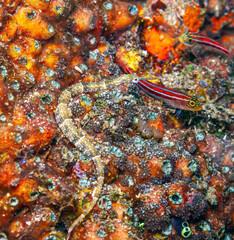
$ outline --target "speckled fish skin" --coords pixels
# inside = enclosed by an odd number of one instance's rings
[[[127,74],[110,80],[106,80],[101,82],[89,83],[78,83],[71,86],[64,90],[60,96],[58,101],[58,105],[55,114],[56,121],[63,133],[75,146],[83,151],[93,155],[92,159],[95,164],[97,172],[97,185],[92,194],[93,199],[86,209],[83,212],[73,223],[68,230],[68,234],[66,240],[68,240],[74,228],[80,224],[93,208],[97,202],[103,185],[104,179],[104,168],[101,157],[96,150],[94,144],[89,139],[88,135],[80,126],[76,126],[73,121],[72,116],[72,112],[68,105],[73,97],[87,91],[104,90],[108,88],[115,87],[120,84],[124,83],[128,83],[133,80],[137,76],[134,74]]]

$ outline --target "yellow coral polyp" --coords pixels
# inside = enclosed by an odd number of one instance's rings
[[[29,58],[28,55],[26,59],[26,57],[21,57],[19,60],[20,63],[25,66],[25,68],[29,70],[32,69],[33,69],[35,60],[33,58]]]
[[[41,51],[41,44],[36,40],[32,38],[24,38],[23,40],[23,44],[27,53],[29,54],[36,55],[40,53]]]
[[[48,23],[41,18],[40,12],[30,7],[20,7],[15,15],[16,20],[18,24],[18,28],[21,33],[25,34],[30,37],[37,39],[43,39],[45,40],[51,38],[55,33],[53,26]]]
[[[152,55],[156,55],[157,56],[159,60],[164,60],[168,59],[168,54],[173,48],[174,43],[175,45],[175,39],[165,32],[160,31],[160,30],[155,27],[151,27],[153,28],[147,28],[144,33],[145,38],[146,42],[146,48]]]
[[[138,51],[134,50],[130,50],[132,51],[126,52],[123,54],[123,58],[125,59],[127,64],[133,71],[137,71],[139,68],[139,64],[142,59],[141,58]]]
[[[45,46],[44,46],[43,50],[39,57],[39,61],[43,63],[48,67],[54,70],[59,66],[60,58],[62,56],[64,56],[64,54],[68,54],[68,52],[64,45],[60,44],[61,45],[53,44],[49,44]]]
[[[0,28],[1,28],[3,24],[4,11],[1,3],[0,6]]]
[[[50,0],[48,8],[44,11],[43,11],[47,18],[51,19],[52,20],[57,20],[62,18],[66,18],[71,10],[73,5],[72,6],[73,2],[69,0]]]
[[[80,6],[78,6],[76,10],[72,13],[73,23],[73,30],[78,34],[84,33],[89,31],[92,30],[92,21],[94,17],[92,10],[88,8],[83,8]]]
[[[104,12],[105,20],[107,27],[106,34],[110,34],[114,32],[119,29],[123,29],[128,27],[137,19],[138,15],[138,10],[135,15],[131,15],[129,12],[129,10],[131,7],[131,3],[126,2],[122,2],[114,1],[113,4],[113,9],[109,10]]]
[[[50,1],[36,0],[25,0],[23,1],[25,5],[28,5],[34,7],[35,9],[46,10],[48,8]]]
[[[65,6],[64,2],[53,1],[52,3],[51,1],[50,8],[51,14],[52,12],[54,16],[58,15],[62,15],[64,11]]]
[[[18,5],[19,5],[20,1],[21,0],[4,0],[4,4],[8,12],[10,13],[14,12]]]
[[[139,65],[142,60],[141,55],[140,57],[139,51],[133,49],[129,51],[126,50],[125,47],[120,47],[117,52],[117,56],[119,64],[125,69],[130,69],[134,71],[135,72],[139,69]]]
[[[43,63],[48,67],[52,69],[55,69],[58,65],[59,59],[58,55],[57,55],[52,52],[53,53],[48,52],[47,54],[46,52],[42,59]]]
[[[22,46],[19,44],[15,43],[11,43],[8,48],[8,51],[11,57],[13,58],[17,58],[21,56],[22,54]]]
[[[15,17],[13,16],[9,16],[9,17],[4,24],[4,26],[2,30],[0,32],[0,41],[6,43],[10,42],[14,37],[17,31],[17,25],[15,21]]]

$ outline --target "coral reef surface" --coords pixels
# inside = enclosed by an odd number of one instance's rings
[[[0,0],[0,240],[86,240],[103,239],[120,240],[134,239],[141,240],[184,239],[201,240],[232,240],[234,226],[233,173],[234,154],[233,135],[234,123],[233,78],[233,3],[229,0],[142,0],[136,1],[98,0]]]

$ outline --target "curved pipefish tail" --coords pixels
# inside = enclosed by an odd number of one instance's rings
[[[71,118],[71,111],[65,101],[59,103],[56,112],[56,120],[60,128],[65,136],[77,147],[85,152],[91,153],[93,157],[92,158],[93,162],[94,162],[97,173],[97,185],[94,190],[92,194],[92,201],[79,217],[73,222],[68,231],[67,240],[70,238],[70,235],[75,227],[78,226],[89,213],[95,205],[98,199],[103,185],[104,179],[104,167],[100,155],[98,155],[94,145],[89,139],[87,134],[79,127],[76,126]],[[69,91],[65,90],[63,97],[64,101],[68,95]]]
[[[149,81],[144,78],[140,78],[136,79],[135,79],[134,83],[149,96],[156,99],[161,100],[170,106],[174,108],[178,108],[183,110],[194,111],[199,111],[201,110],[201,106],[199,102],[196,98],[195,96],[191,96],[183,93],[181,93],[173,89],[167,88],[163,86],[155,84]]]

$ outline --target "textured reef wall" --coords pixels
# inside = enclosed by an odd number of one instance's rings
[[[176,239],[210,240],[217,239],[230,240],[234,229],[233,173],[234,152],[233,141],[233,60],[233,2],[228,0],[151,0],[145,1],[87,0],[0,0],[0,240],[60,240],[129,239],[146,240]]]

